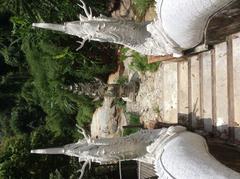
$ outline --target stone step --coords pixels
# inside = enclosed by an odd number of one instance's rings
[[[216,119],[213,119],[217,122],[215,122],[217,130],[223,134],[224,136],[224,134],[228,135],[228,128],[229,124],[228,113],[228,85],[227,76],[228,78],[227,69],[227,46],[226,42],[225,42],[215,46],[215,55],[214,57],[215,67],[216,91],[216,110],[215,108],[216,114]]]
[[[213,121],[212,106],[213,106],[212,103],[212,55],[211,51],[209,51],[201,54],[200,65],[200,79],[201,89],[200,93],[201,99],[200,101],[201,105],[201,109],[200,114],[201,118],[203,121],[204,129],[208,132],[212,132]]]
[[[233,71],[233,91],[234,97],[233,101],[234,113],[234,117],[233,124],[232,124],[234,128],[234,135],[235,139],[239,144],[240,142],[240,33],[239,33],[232,36],[232,53]]]
[[[189,61],[189,90],[189,113],[191,115],[189,115],[191,123],[191,127],[196,128],[200,128],[201,124],[200,117],[200,56],[198,55],[194,55],[196,56],[193,56],[188,59]]]
[[[188,82],[189,84],[188,75],[188,66],[189,64],[187,58],[186,60],[179,62],[178,63],[177,69],[178,85],[178,122],[183,125],[188,126],[189,124],[188,116],[189,112],[189,104],[188,106],[189,101],[188,90],[189,92],[189,87]]]
[[[234,141],[240,144],[240,33],[229,36],[225,42],[215,45],[212,50],[188,57],[177,62],[163,63],[163,122],[170,123],[179,123],[194,129],[204,129],[207,133],[212,132],[219,135],[220,137]]]
[[[177,87],[178,82],[177,81],[177,63],[173,63],[175,62],[171,63],[167,63],[163,64],[163,106],[163,122],[170,123],[176,123],[178,122],[177,107],[178,92]]]

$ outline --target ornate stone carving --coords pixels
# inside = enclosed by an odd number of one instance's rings
[[[91,40],[114,43],[123,45],[137,51],[142,54],[149,55],[165,55],[172,54],[175,56],[181,56],[183,50],[195,47],[197,45],[202,42],[208,22],[213,15],[228,4],[235,0],[156,0],[156,9],[158,16],[154,22],[138,23],[131,21],[114,19],[103,16],[96,17],[92,16],[91,8],[87,8],[84,2],[80,0],[81,4],[78,5],[84,10],[86,16],[79,14],[79,21],[66,22],[62,25],[43,23],[33,23],[33,27],[37,27],[59,31],[82,38],[84,40],[78,42],[80,45],[77,50],[81,49],[86,41]]]
[[[172,126],[168,128],[149,130],[142,130],[130,136],[106,139],[92,139],[85,133],[83,129],[79,127],[79,131],[86,138],[75,143],[66,145],[60,148],[42,149],[32,150],[31,153],[46,154],[65,154],[65,155],[78,157],[80,162],[85,161],[82,170],[82,175],[87,164],[93,162],[97,162],[101,164],[112,163],[124,160],[135,160],[144,162],[154,164],[157,175],[162,179],[177,178],[183,179],[188,178],[207,178],[236,179],[240,179],[240,174],[228,168],[219,162],[209,154],[205,139],[199,135],[189,132],[187,132],[185,128],[181,126]]]

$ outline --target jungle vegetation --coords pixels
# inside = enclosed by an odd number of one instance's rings
[[[98,43],[96,42],[86,43],[82,50],[76,53],[77,46],[77,38],[59,33],[37,29],[33,29],[30,25],[34,22],[46,22],[59,23],[76,20],[79,13],[83,13],[77,5],[78,0],[41,0],[37,1],[33,0],[0,0],[0,178],[7,179],[47,179],[78,178],[79,174],[77,171],[80,167],[77,159],[65,156],[35,155],[30,154],[30,150],[36,148],[43,148],[59,146],[76,141],[82,137],[77,131],[75,125],[77,124],[88,130],[95,108],[100,104],[87,97],[76,95],[64,89],[63,86],[81,82],[90,82],[95,76],[105,81],[109,74],[116,69],[117,59],[121,60],[122,57],[117,55],[117,46],[105,43]],[[118,175],[118,170],[115,165],[104,167],[95,164],[90,171],[86,171],[86,178],[116,178]],[[110,16],[109,4],[110,0],[93,1],[91,0],[84,0],[87,5],[92,7],[93,14],[97,15],[102,14]],[[139,18],[145,14],[146,10],[153,1],[143,0],[133,0],[133,5]],[[135,54],[137,60],[131,65],[136,69],[140,71],[155,70],[156,67],[148,66],[144,57]],[[135,121],[139,118],[132,117]]]
[[[78,124],[89,130],[89,125],[94,111],[97,104],[85,96],[80,96],[64,90],[63,86],[71,84],[75,82],[86,82],[90,81],[95,77],[105,80],[109,73],[115,70],[116,66],[116,47],[112,45],[93,42],[86,44],[84,48],[79,52],[74,51],[78,45],[76,42],[77,38],[54,32],[34,29],[30,26],[34,22],[47,22],[60,23],[66,21],[76,20],[81,10],[77,5],[77,0],[57,0],[53,1],[45,0],[36,1],[18,0],[0,0],[0,178],[25,179],[32,178],[36,179],[59,178],[76,178],[80,175],[76,171],[80,168],[78,160],[64,156],[43,156],[30,154],[30,150],[34,148],[43,148],[63,145],[77,140],[82,137],[77,132],[75,125]],[[108,0],[95,1],[85,0],[86,4],[91,6],[95,14],[103,14],[107,15]],[[92,174],[100,168],[93,166],[93,170],[88,174],[87,178],[94,178]],[[106,174],[102,174],[99,178],[106,178]]]

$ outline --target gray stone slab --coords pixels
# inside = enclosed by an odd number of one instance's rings
[[[198,124],[200,116],[200,76],[199,60],[198,56],[194,56],[190,58],[191,62],[191,97],[191,110],[192,116],[191,114],[192,122],[192,127],[195,128],[199,125]]]
[[[164,64],[163,69],[164,67],[164,83],[163,88],[164,88],[163,92],[164,96],[164,117],[163,122],[170,123],[176,123],[178,122],[177,111],[177,63],[166,63],[168,64]]]
[[[178,62],[178,119],[179,123],[184,124],[186,124],[188,120],[189,107],[188,106],[188,70],[188,62],[187,60],[185,61]]]
[[[203,119],[204,125],[204,129],[209,132],[211,132],[213,123],[212,120],[213,116],[212,115],[212,84],[211,65],[211,53],[209,50],[208,52],[202,53],[202,93],[202,102],[201,100],[202,106],[202,114],[201,118]]]
[[[235,139],[239,140],[240,142],[240,33],[233,35],[232,46],[233,44],[233,72],[234,98],[234,127],[236,127],[235,134]]]
[[[215,46],[216,74],[216,122],[217,128],[220,132],[228,134],[228,127],[229,123],[228,116],[228,100],[227,73],[227,46],[225,42]]]

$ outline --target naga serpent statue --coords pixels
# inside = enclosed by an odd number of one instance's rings
[[[101,164],[110,163],[126,160],[135,160],[144,162],[154,164],[156,173],[161,179],[208,179],[212,178],[217,179],[240,179],[240,174],[226,167],[209,154],[206,142],[204,138],[197,134],[187,132],[185,128],[180,126],[151,130],[143,130],[129,136],[109,139],[93,139],[86,135],[83,129],[79,127],[79,130],[86,138],[75,143],[58,148],[32,150],[31,153],[46,154],[63,154],[77,157],[80,162],[85,161],[81,171],[81,179],[83,176],[85,167],[92,162],[97,162]],[[182,51],[194,47],[203,41],[204,34],[209,21],[213,15],[226,6],[235,0],[156,0],[156,9],[158,16],[155,21],[147,23],[139,23],[128,21],[109,18],[103,16],[93,17],[90,7],[88,11],[88,9],[82,0],[81,1],[80,7],[84,9],[86,16],[79,15],[79,21],[67,22],[62,25],[45,23],[34,23],[32,26],[59,31],[84,39],[80,42],[80,46],[77,50],[81,49],[87,40],[91,40],[114,43],[123,45],[146,55],[168,55],[181,56]]]
[[[199,135],[191,132],[186,131],[185,127],[179,126],[172,126],[167,128],[148,130],[143,130],[125,137],[112,138],[92,139],[87,135],[83,129],[79,127],[79,132],[85,136],[86,138],[75,143],[66,145],[62,147],[58,148],[40,149],[32,150],[31,153],[44,154],[62,154],[70,156],[78,157],[80,162],[85,161],[81,170],[81,177],[82,179],[86,166],[92,162],[96,162],[102,164],[115,163],[119,161],[134,160],[152,164],[155,166],[155,170],[160,179],[240,179],[240,174],[228,168],[219,162],[208,152],[208,148],[205,139]]]
[[[77,50],[81,49],[86,41],[89,40],[114,43],[123,45],[140,53],[146,55],[153,55],[158,56],[171,55],[178,57],[182,55],[182,51],[192,48],[196,46],[203,41],[203,39],[208,23],[213,16],[220,10],[234,1],[235,0],[156,0],[156,6],[157,18],[154,22],[137,23],[133,21],[120,20],[106,17],[101,15],[97,17],[92,16],[91,8],[87,8],[84,2],[81,0],[81,4],[78,5],[85,11],[86,16],[79,14],[79,21],[66,22],[62,25],[47,23],[33,23],[33,27],[36,27],[58,31],[82,38],[83,40],[77,42],[81,44]]]

